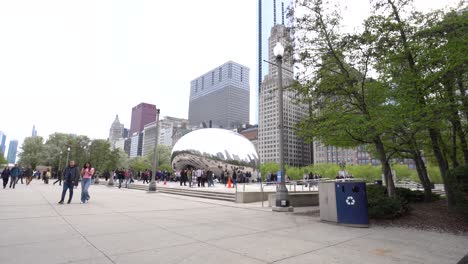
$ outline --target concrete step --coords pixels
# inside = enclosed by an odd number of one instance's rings
[[[235,193],[229,193],[212,191],[208,191],[193,189],[187,189],[177,188],[165,187],[158,185],[157,187],[157,191],[163,193],[178,195],[188,196],[202,198],[219,200],[228,201],[235,201]],[[147,191],[148,189],[148,185],[135,184],[131,184],[129,189],[134,189],[138,190]],[[102,182],[101,180],[100,185],[107,185],[107,182]],[[118,187],[118,182],[116,185],[114,181],[114,187]]]

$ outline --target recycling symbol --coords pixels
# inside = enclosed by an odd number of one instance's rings
[[[352,196],[348,196],[346,199],[346,203],[349,205],[354,205],[355,203],[355,201],[353,197]]]

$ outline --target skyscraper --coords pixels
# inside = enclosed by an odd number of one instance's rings
[[[35,125],[33,125],[32,132],[31,136],[34,137],[38,136],[37,135],[37,131],[35,127]]]
[[[286,8],[291,5],[289,0],[282,1],[270,0],[258,0],[257,14],[258,18],[257,27],[257,67],[256,94],[256,104],[258,107],[258,100],[260,95],[260,91],[263,80],[269,69],[270,65],[263,60],[270,60],[269,51],[269,35],[272,27],[277,24],[284,24]],[[256,118],[258,119],[258,113],[255,114]],[[286,2],[286,5],[283,3]],[[256,112],[258,109],[255,109]]]
[[[187,128],[188,123],[187,119],[178,118],[167,116],[166,116],[161,120],[159,122],[159,129],[158,144],[164,145],[169,147],[173,147],[173,143],[172,136],[174,132],[174,128],[182,127],[183,128]]]
[[[16,162],[17,149],[18,145],[18,141],[16,140],[11,140],[9,143],[8,153],[7,158],[8,163],[12,164]]]
[[[250,94],[249,75],[250,69],[247,67],[232,61],[230,61],[218,67],[191,81],[190,99],[189,106],[189,121],[190,125],[197,126],[204,122],[208,126],[209,121],[212,121],[212,127],[231,128],[235,128],[243,124],[249,123],[249,112]]]
[[[0,153],[1,155],[5,155],[5,150],[6,136],[3,131],[0,131]]]
[[[259,117],[258,140],[258,151],[261,163],[272,162],[279,163],[279,140],[278,117],[278,68],[275,66],[271,66],[262,83],[259,100]],[[294,126],[299,122],[302,117],[308,113],[308,108],[297,100],[296,95],[292,90],[284,89],[283,96],[284,137],[284,157],[285,164],[293,166],[302,166],[309,165],[312,159],[311,155],[310,146],[297,136],[294,130]],[[268,41],[269,45],[269,61],[275,62],[275,57],[273,53],[273,48],[279,40],[285,47],[289,46],[291,41],[289,29],[285,25],[277,24],[271,30],[271,34]],[[283,58],[283,88],[290,86],[293,82],[293,69],[291,56],[286,53]]]
[[[114,148],[117,141],[123,137],[124,127],[124,125],[120,123],[118,116],[117,114],[116,117],[110,128],[109,133],[109,140],[113,149]]]
[[[142,156],[143,138],[144,133],[142,132],[135,132],[131,138],[131,142],[130,151],[129,157],[132,158],[139,156]]]
[[[144,129],[145,125],[155,122],[157,114],[157,110],[155,105],[146,103],[140,103],[140,104],[132,108],[132,116],[131,125],[129,133],[129,137],[131,138],[130,157],[142,156],[143,143]]]
[[[140,103],[140,104],[132,108],[132,113],[130,130],[129,135],[131,137],[137,132],[139,133],[143,131],[144,126],[149,123],[154,122],[156,119],[156,106],[152,104],[144,103]]]

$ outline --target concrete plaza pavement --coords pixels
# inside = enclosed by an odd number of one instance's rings
[[[36,180],[29,186],[19,184],[15,189],[0,189],[0,223],[2,227],[0,238],[0,264],[25,263],[92,263],[97,264],[120,263],[279,263],[426,263],[455,263],[468,252],[468,237],[410,229],[374,227],[368,228],[352,228],[321,223],[318,217],[292,213],[276,213],[258,204],[241,204],[133,190],[112,188],[94,185],[90,189],[91,199],[89,204],[79,204],[80,188],[76,189],[72,204],[57,205],[62,186],[46,185]]]

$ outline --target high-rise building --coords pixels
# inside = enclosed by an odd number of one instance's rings
[[[0,153],[1,155],[5,155],[6,154],[5,151],[6,145],[5,147],[6,141],[6,136],[3,131],[0,131]]]
[[[187,128],[181,127],[175,127],[173,128],[172,141],[172,148],[177,142],[177,141],[185,135],[195,130],[188,127]]]
[[[128,156],[130,155],[131,143],[131,138],[121,138],[115,142],[115,147],[116,149],[120,149],[124,151]]]
[[[131,131],[127,128],[124,128],[123,130],[122,137],[124,138],[128,138],[129,136],[129,131]]]
[[[131,126],[130,127],[129,136],[132,137],[137,131],[137,133],[141,133],[142,132],[145,125],[149,123],[153,122],[156,120],[156,116],[157,110],[155,105],[146,103],[140,103],[140,104],[132,108]]]
[[[212,122],[212,127],[227,128],[235,128],[243,124],[249,123],[250,86],[249,71],[249,67],[230,61],[218,67],[191,81],[190,99],[189,106],[189,121],[190,125],[199,126],[204,123],[208,126],[208,122]]]
[[[258,151],[261,163],[274,162],[279,163],[279,143],[278,114],[278,68],[271,66],[261,86],[259,104]],[[283,96],[284,144],[284,163],[293,166],[302,166],[309,165],[312,159],[310,145],[305,143],[302,139],[297,136],[294,130],[296,123],[300,121],[302,117],[308,113],[308,108],[303,104],[299,102],[294,91],[284,89]],[[278,24],[271,28],[271,34],[269,40],[269,61],[275,62],[275,57],[273,53],[273,48],[279,40],[286,48],[290,43],[290,30],[284,25]],[[291,56],[286,53],[283,57],[283,88],[290,86],[293,82],[293,69]]]
[[[37,135],[37,131],[35,127],[35,125],[33,125],[32,132],[31,136],[34,137],[38,136]]]
[[[258,0],[257,13],[258,18],[257,33],[257,64],[256,97],[256,105],[259,106],[258,102],[262,83],[265,76],[268,72],[270,65],[263,60],[270,60],[269,51],[269,34],[272,27],[277,24],[285,24],[285,16],[286,8],[291,5],[291,1],[289,0],[282,2],[274,0]],[[258,120],[258,111],[254,117]],[[256,112],[258,109],[255,109]]]
[[[258,126],[254,126],[243,130],[239,132],[242,135],[251,141],[258,153]]]
[[[132,108],[132,116],[130,129],[129,134],[130,139],[131,137],[130,157],[142,156],[144,129],[145,125],[155,122],[157,115],[157,110],[155,105],[146,103],[140,103],[140,104]]]
[[[319,141],[314,141],[314,164],[326,163],[330,163],[339,164],[343,163],[348,165],[352,165],[361,164],[358,158],[358,148],[344,148],[333,146],[328,146],[323,144]],[[362,159],[362,164],[369,164],[369,162],[364,162]],[[366,157],[368,157],[368,153],[366,151]]]
[[[111,143],[111,147],[113,148],[117,147],[115,145],[118,140],[122,138],[123,138],[124,129],[124,125],[120,123],[118,115],[116,115],[114,122],[113,122],[109,131],[109,142]]]
[[[182,127],[183,128],[187,128],[188,124],[188,120],[186,119],[185,119],[166,116],[161,120],[159,122],[159,129],[158,144],[164,145],[172,148],[173,144],[172,136],[174,132],[174,128]]]
[[[154,149],[156,140],[156,121],[153,122],[148,124],[147,123],[144,127],[143,134],[143,139],[142,146],[143,144],[142,151],[142,156],[146,156],[152,153]]]
[[[129,157],[132,158],[139,156],[143,156],[142,155],[143,137],[144,133],[135,132],[131,138],[131,142],[130,151]]]
[[[9,145],[7,159],[8,163],[12,164],[16,162],[17,149],[18,145],[18,141],[16,140],[10,140]]]

